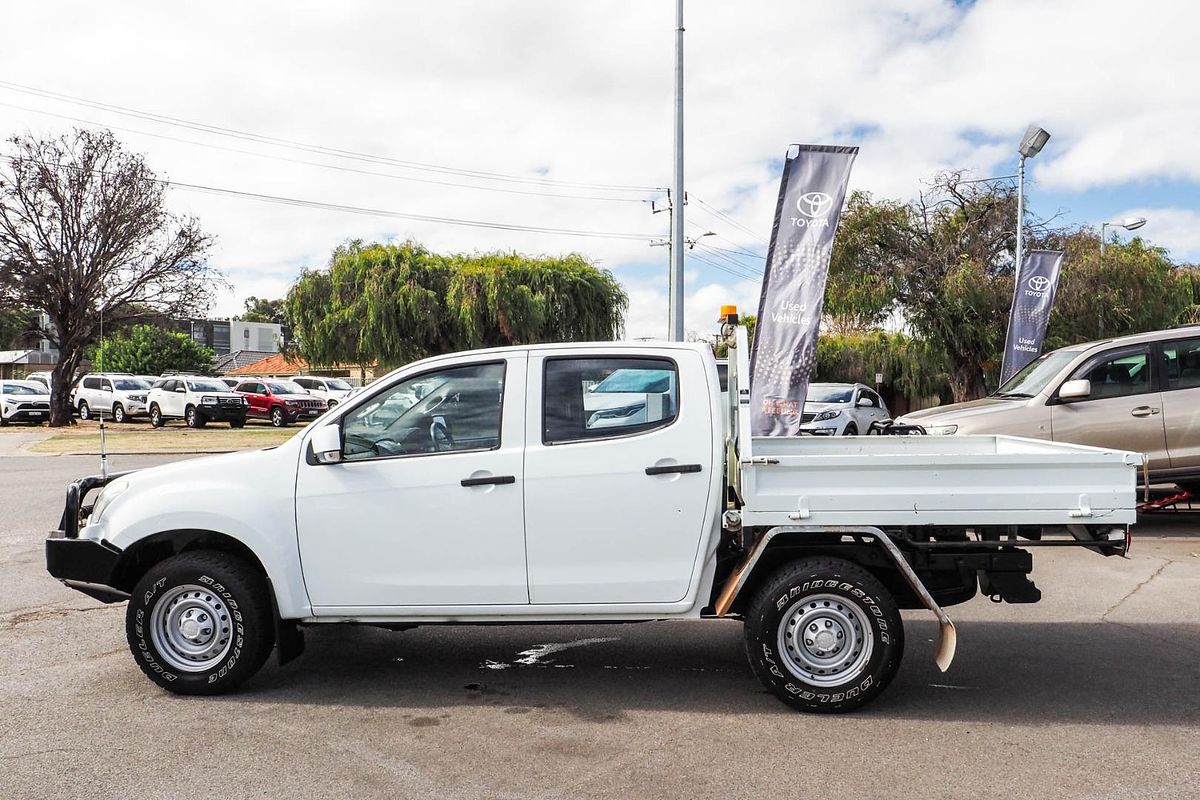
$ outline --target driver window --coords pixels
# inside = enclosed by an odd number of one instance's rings
[[[1091,393],[1088,399],[1094,400],[1135,395],[1150,392],[1150,381],[1149,358],[1146,352],[1126,352],[1104,358],[1098,362],[1093,362],[1074,375],[1073,379],[1088,379],[1091,384]]]
[[[500,446],[501,412],[505,366],[502,362],[451,368],[410,378],[375,396],[346,416],[343,422],[343,456],[347,461],[385,457],[496,449]]]

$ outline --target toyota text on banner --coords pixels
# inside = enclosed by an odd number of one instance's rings
[[[768,255],[751,358],[751,425],[753,435],[793,436],[799,433],[806,394],[815,369],[818,330],[833,242],[857,147],[798,145],[795,154],[786,157]]]

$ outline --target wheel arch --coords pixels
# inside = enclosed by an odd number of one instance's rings
[[[269,574],[259,556],[242,541],[221,532],[202,529],[179,529],[159,532],[140,539],[123,551],[116,565],[113,580],[113,587],[129,593],[144,574],[163,560],[183,552],[198,550],[213,550],[235,554],[250,562],[270,585]]]
[[[847,542],[838,534],[817,534],[783,533],[768,542],[734,597],[726,614],[743,615],[761,585],[786,564],[805,558],[818,557],[839,558],[862,567],[882,583],[887,588],[901,608],[915,609],[924,607],[920,600],[906,583],[881,547],[873,542]]]

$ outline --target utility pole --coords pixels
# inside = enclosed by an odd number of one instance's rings
[[[684,205],[685,201],[684,178],[683,101],[683,0],[676,0],[675,55],[674,175],[671,220],[671,267],[669,285],[669,340],[682,341],[685,335],[684,320]]]

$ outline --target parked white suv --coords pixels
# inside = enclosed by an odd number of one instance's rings
[[[148,403],[151,424],[155,427],[162,427],[169,418],[183,418],[189,428],[201,428],[211,421],[226,421],[234,428],[244,427],[249,404],[245,398],[229,389],[220,379],[194,376],[173,376],[163,379],[150,390]]]
[[[148,416],[147,396],[151,385],[144,380],[127,373],[104,373],[84,376],[72,394],[72,401],[81,419],[87,420],[97,415],[109,416],[117,423],[124,423],[135,417]]]
[[[327,401],[329,408],[333,408],[353,391],[354,387],[346,381],[339,378],[315,376],[298,376],[290,380],[305,389],[308,393]]]

